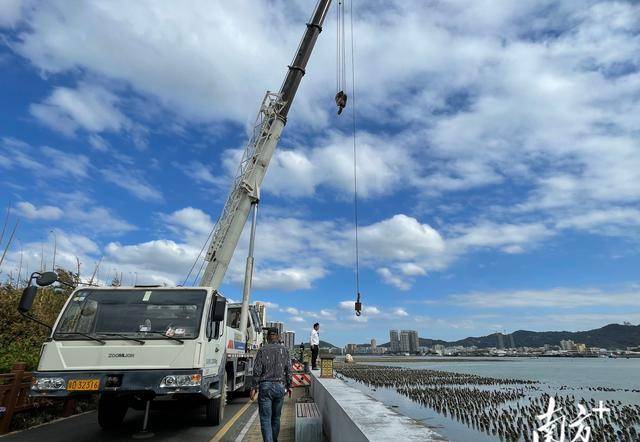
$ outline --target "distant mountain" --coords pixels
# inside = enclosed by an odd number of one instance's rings
[[[561,340],[571,340],[577,343],[583,343],[589,346],[612,349],[623,348],[640,345],[640,325],[609,324],[598,329],[577,332],[561,331],[538,332],[522,330],[512,332],[513,344],[517,347],[541,347],[546,344],[553,345],[559,345]],[[479,337],[468,337],[464,339],[455,341],[449,341],[419,338],[419,345],[430,347],[437,344],[448,346],[462,346],[466,347],[475,346],[479,348],[498,347],[499,332]],[[511,338],[503,336],[505,346],[509,346]],[[384,343],[382,347],[389,347],[390,343]]]

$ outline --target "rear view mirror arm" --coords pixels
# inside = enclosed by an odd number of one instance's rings
[[[21,311],[20,314],[24,317],[41,325],[49,329],[50,332],[52,332],[52,326],[43,322],[36,318],[26,313]]]

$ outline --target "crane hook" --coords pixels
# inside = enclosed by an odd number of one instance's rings
[[[357,295],[357,299],[355,303],[355,313],[357,317],[361,316],[362,305],[360,301],[360,294],[358,291]]]
[[[335,101],[338,108],[338,115],[340,115],[343,111],[346,106],[347,100],[347,94],[343,91],[339,91],[336,95],[335,97]]]

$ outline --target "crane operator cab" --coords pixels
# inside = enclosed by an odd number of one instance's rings
[[[255,350],[261,347],[263,343],[263,335],[264,335],[259,316],[255,305],[249,305],[246,335],[246,342],[233,342],[233,348],[240,349]],[[237,336],[241,338],[240,327],[241,309],[242,305],[241,303],[228,304],[227,326],[235,331]],[[231,344],[229,342],[228,348]]]

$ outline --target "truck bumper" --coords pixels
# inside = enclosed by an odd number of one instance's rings
[[[60,372],[50,371],[33,373],[33,381],[30,396],[34,397],[63,398],[95,394],[136,395],[152,398],[181,399],[189,397],[200,397],[204,399],[219,397],[220,393],[219,375],[202,377],[201,384],[197,386],[165,388],[159,386],[165,376],[176,375],[191,375],[201,373],[199,369],[182,369],[180,370],[132,370],[110,371],[66,371]],[[46,378],[52,379],[57,378],[64,380],[64,388],[53,390],[41,390],[37,388],[36,380]],[[66,388],[71,380],[98,380],[97,389],[85,390],[76,390],[70,391]]]

